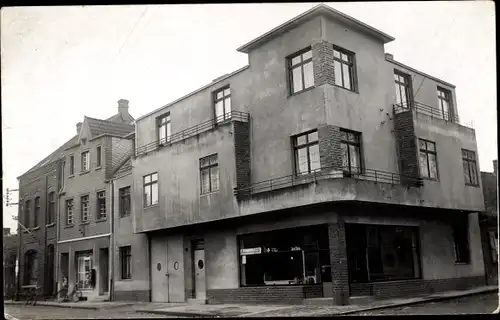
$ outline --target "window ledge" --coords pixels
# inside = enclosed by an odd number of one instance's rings
[[[200,197],[207,196],[219,193],[219,190],[215,191],[206,193],[200,194]]]
[[[316,85],[314,85],[310,87],[294,93],[289,93],[288,97],[286,98],[291,98],[295,96],[300,95],[302,93],[312,90],[316,88]]]
[[[35,231],[40,229],[40,227],[38,226],[31,228],[30,231]]]
[[[98,218],[100,219],[96,219],[95,222],[98,223],[107,221],[107,218]]]
[[[134,280],[132,278],[122,279],[122,278],[118,281],[124,281],[129,282]]]
[[[72,178],[76,175],[72,174],[71,174],[68,176],[68,178]]]
[[[102,166],[98,166],[100,167],[96,167],[95,170],[96,171],[97,171],[102,169]]]
[[[55,222],[51,222],[53,223],[46,224],[46,228],[51,227],[53,227],[55,224]]]
[[[356,90],[353,90],[340,86],[336,84],[332,85],[337,88],[339,88],[353,93],[358,94],[360,93]]]
[[[88,173],[91,171],[89,170],[85,171],[83,171],[79,173],[79,175],[83,175]]]
[[[84,221],[86,222],[82,222],[78,225],[86,225],[90,224],[90,221]]]
[[[65,225],[64,228],[67,229],[65,228],[70,228],[74,227],[74,224],[68,224],[70,225]]]
[[[458,265],[468,265],[471,263],[469,262],[461,262],[455,261],[455,263],[453,264]]]
[[[159,207],[159,204],[153,204],[155,205],[145,206],[144,209],[148,209],[152,208]]]
[[[475,184],[465,183],[466,186],[475,187],[479,187],[479,184]]]

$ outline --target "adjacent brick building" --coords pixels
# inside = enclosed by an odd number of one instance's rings
[[[481,236],[483,248],[484,261],[487,284],[498,284],[498,272],[499,274],[498,255],[498,188],[497,190],[498,179],[497,172],[498,164],[497,159],[493,161],[494,172],[481,172],[481,176],[485,207],[485,211],[480,213],[480,218]]]
[[[18,234],[10,234],[10,228],[3,228],[3,289],[4,299],[11,299],[15,297],[16,289],[16,270],[18,246]]]
[[[384,52],[384,45],[395,38],[324,5],[319,5],[237,49],[249,56],[249,65],[220,78],[192,93],[141,117],[136,122],[135,151],[131,161],[131,172],[115,178],[115,202],[118,189],[131,185],[131,216],[119,219],[115,207],[116,257],[129,245],[114,272],[133,269],[129,279],[116,279],[116,299],[180,302],[192,299],[202,302],[294,302],[309,298],[330,297],[333,304],[346,304],[357,296],[394,296],[472,287],[486,283],[478,215],[484,209],[475,130],[460,124],[454,86],[403,64]]]

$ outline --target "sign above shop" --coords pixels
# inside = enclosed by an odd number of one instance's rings
[[[242,255],[246,255],[261,254],[262,252],[261,247],[255,247],[257,248],[252,248],[240,249],[240,254]]]

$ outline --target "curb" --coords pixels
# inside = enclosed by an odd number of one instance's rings
[[[432,302],[436,302],[450,300],[463,297],[485,294],[493,292],[498,292],[499,289],[489,289],[487,290],[481,291],[464,294],[451,296],[433,297],[421,298],[421,300],[405,302],[395,304],[387,305],[376,306],[357,310],[352,311],[348,311],[332,314],[330,315],[346,315],[358,313],[367,311],[385,309],[394,308],[398,307],[418,304]]]
[[[114,305],[110,306],[106,306],[98,307],[94,306],[76,305],[78,306],[73,305],[69,305],[53,303],[38,302],[34,305],[37,306],[48,307],[65,308],[72,309],[93,310],[97,311],[100,310],[118,308],[133,305],[133,304]],[[10,301],[12,302],[4,302],[4,305],[24,305],[25,303],[21,301],[22,302],[14,302]]]
[[[221,317],[225,317],[222,315],[218,314],[214,315],[214,314],[191,312],[173,311],[153,310],[136,310],[136,313],[146,313],[164,315],[178,316],[195,317],[214,318]]]

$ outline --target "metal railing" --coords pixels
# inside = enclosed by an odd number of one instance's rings
[[[232,111],[225,114],[201,123],[194,126],[175,133],[163,139],[159,139],[147,144],[141,146],[136,148],[136,156],[147,153],[154,150],[158,149],[160,147],[167,146],[172,144],[186,139],[197,135],[204,132],[211,130],[217,127],[228,123],[234,121],[248,122],[251,116],[247,113],[238,111]]]
[[[399,104],[394,104],[394,110],[395,114],[396,114],[414,109],[418,113],[429,116],[429,117],[443,120],[461,125],[466,127],[473,128],[473,124],[471,123],[460,122],[458,115],[453,114],[451,110],[447,112],[429,105],[416,101],[412,101],[414,102],[410,102]]]
[[[393,185],[398,184],[404,184],[410,186],[419,187],[423,185],[422,179],[420,178],[405,176],[397,173],[379,170],[355,167],[324,167],[310,173],[304,174],[294,174],[254,183],[247,187],[238,188],[234,188],[234,194],[237,196],[247,196],[253,194],[264,192],[268,192],[297,185],[301,185],[326,179],[335,179],[350,178],[358,180],[371,181],[375,183],[381,182],[385,183],[389,183]]]

